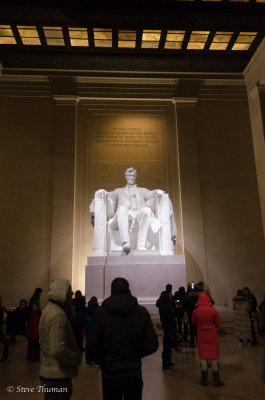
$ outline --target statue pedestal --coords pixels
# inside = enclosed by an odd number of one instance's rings
[[[144,252],[142,254],[138,252],[137,254],[121,255],[98,256],[88,257],[86,272],[85,293],[87,300],[92,296],[95,296],[101,301],[110,295],[112,280],[117,277],[121,277],[126,278],[129,282],[130,288],[132,295],[138,298],[138,302],[146,307],[152,315],[157,314],[156,301],[160,294],[165,288],[166,284],[169,283],[173,285],[173,292],[177,291],[180,286],[186,287],[186,268],[181,255],[164,255],[152,254]]]

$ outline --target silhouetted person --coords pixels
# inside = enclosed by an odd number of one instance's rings
[[[184,307],[184,313],[186,313],[187,317],[185,318],[184,325],[184,341],[188,341],[188,329],[189,327],[190,339],[190,344],[189,342],[190,347],[194,347],[195,345],[196,328],[192,322],[192,314],[196,303],[198,300],[199,293],[196,291],[195,284],[192,282],[188,284],[188,285],[186,294],[183,307]]]
[[[81,291],[79,290],[78,289],[75,293],[75,296],[73,300],[72,298],[72,304],[75,308],[75,312],[77,313],[81,311],[82,312],[84,311],[86,303],[85,296],[83,296]]]
[[[86,344],[86,367],[92,367],[90,366],[98,367],[98,360],[93,360],[90,358],[89,351],[88,340],[89,342],[89,334],[92,324],[94,311],[95,312],[99,306],[97,299],[97,297],[93,296],[92,296],[88,302],[87,305],[85,319],[85,324]]]
[[[93,314],[99,306],[97,298],[98,297],[92,296],[88,302],[87,305],[87,309],[86,311],[92,315],[93,315]]]
[[[2,339],[3,333],[3,327],[5,320],[5,314],[8,314],[8,310],[3,306],[3,300],[1,294],[0,296],[0,340]]]
[[[167,284],[166,287],[166,291],[171,294],[172,294],[172,285],[171,284]]]
[[[252,292],[250,291],[248,287],[244,287],[243,290],[244,295],[248,298],[248,301],[250,305],[251,311],[250,309],[249,315],[251,323],[251,327],[253,338],[253,343],[254,345],[257,341],[256,333],[255,324],[257,324],[257,302],[256,298]]]
[[[263,300],[258,307],[259,311],[260,329],[259,331],[261,338],[265,332],[265,292],[263,295]]]
[[[79,347],[80,351],[83,351],[83,330],[85,327],[85,311],[86,313],[85,304],[86,306],[85,297],[79,289],[75,293],[75,297],[76,298],[72,299],[72,304],[74,308],[74,315],[71,320],[71,323],[73,331],[75,335],[76,340]]]
[[[137,299],[131,295],[128,281],[123,278],[115,278],[111,285],[111,294],[94,313],[92,326],[89,335],[88,345],[91,358],[100,360],[100,365],[102,372],[102,376],[103,396],[104,400],[120,400],[124,397],[125,400],[133,399],[138,400],[142,400],[142,390],[143,384],[141,370],[141,358],[153,353],[158,349],[158,341],[148,311],[137,303]]]
[[[179,288],[178,292],[175,292],[174,299],[176,308],[175,311],[177,322],[177,329],[179,334],[182,335],[182,327],[184,312],[184,305],[186,292],[184,287],[179,287]]]
[[[162,325],[163,333],[163,340],[162,363],[162,370],[170,370],[173,364],[171,358],[171,350],[174,346],[173,339],[173,335],[176,334],[175,312],[174,308],[174,304],[171,299],[171,294],[167,291],[163,291],[160,296],[156,303],[159,310],[160,320]],[[174,344],[177,345],[177,343]]]
[[[15,343],[16,341],[16,336],[19,335],[26,336],[26,332],[28,319],[29,315],[29,310],[27,306],[27,302],[25,299],[21,299],[17,308],[13,311],[8,313],[6,320],[6,326],[7,324],[6,333],[4,339],[4,345],[3,356],[1,362],[5,361],[8,357],[9,349],[10,342]]]
[[[248,287],[244,287],[243,290],[244,295],[247,297],[250,305],[251,309],[252,312],[256,312],[257,306],[257,301],[255,295],[250,291]]]
[[[42,288],[36,288],[33,295],[32,296],[29,302],[29,307],[31,308],[32,303],[33,303],[37,304],[39,309],[40,309],[40,297],[42,293]]]
[[[39,324],[41,316],[41,311],[39,307],[39,302],[32,302],[30,308],[29,318],[28,322],[27,331],[28,344],[27,355],[27,359],[31,361],[39,361],[40,357],[39,331]]]

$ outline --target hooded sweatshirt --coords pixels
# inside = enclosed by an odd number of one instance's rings
[[[100,360],[101,369],[104,376],[115,376],[117,377],[141,375],[141,358],[150,354],[156,351],[158,347],[158,340],[151,321],[148,311],[143,307],[138,305],[137,299],[129,294],[117,294],[109,297],[102,304],[94,313],[92,326],[88,336],[87,347],[90,355],[92,359]]]
[[[78,365],[82,359],[70,324],[67,317],[66,310],[68,304],[67,300],[67,296],[70,286],[69,280],[59,279],[51,282],[48,294],[48,303],[43,312],[40,321],[39,334],[40,332],[40,343],[42,354],[40,372],[40,376],[44,378],[67,378],[78,375]]]

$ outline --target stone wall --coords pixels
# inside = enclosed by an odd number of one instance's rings
[[[0,217],[1,223],[0,227],[1,279],[0,291],[4,300],[4,304],[16,305],[21,298],[29,298],[36,287],[42,287],[46,292],[50,276],[50,246],[52,218],[53,150],[54,112],[53,102],[48,98],[20,97],[0,97],[0,122],[1,196]]]

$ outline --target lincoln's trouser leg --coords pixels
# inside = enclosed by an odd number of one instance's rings
[[[150,208],[146,207],[144,207],[141,211],[138,216],[139,230],[137,243],[137,247],[138,249],[145,248],[146,244],[146,240],[148,229],[149,229],[152,215],[152,212]]]
[[[128,209],[124,206],[120,206],[117,211],[117,220],[120,234],[121,244],[128,243],[130,246],[130,239],[128,231]]]

